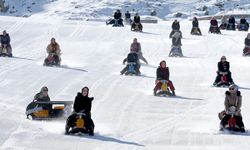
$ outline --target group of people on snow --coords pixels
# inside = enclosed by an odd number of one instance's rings
[[[128,11],[126,11],[125,15],[125,19],[126,23],[130,24],[131,26],[131,31],[141,31],[143,30],[143,26],[142,26],[140,17],[138,13],[135,13],[135,15],[132,21],[131,17],[131,13]],[[111,24],[114,26],[124,26],[123,22],[122,15],[121,11],[118,9],[114,14],[113,19],[110,19],[106,21],[107,26],[108,25]]]
[[[249,27],[249,24],[244,16],[242,16],[240,20],[238,25],[236,25],[236,21],[234,16],[229,16],[229,18],[226,17],[228,16],[223,16],[221,20],[221,22],[220,29],[225,30],[223,29],[230,30],[234,30],[238,29],[240,31],[248,31]]]
[[[218,114],[221,120],[221,129],[223,129],[231,116],[231,110],[233,106],[235,108],[235,112],[236,120],[241,132],[245,132],[244,125],[242,119],[241,111],[242,97],[237,85],[235,85],[231,76],[230,67],[230,63],[227,61],[225,56],[222,56],[218,64],[217,76],[213,84],[215,86],[219,86],[223,80],[228,83],[229,89],[225,94],[225,110]],[[90,126],[89,127],[89,134],[93,136],[94,134],[94,123],[91,118],[91,112],[92,102],[94,99],[93,97],[89,97],[89,87],[83,87],[81,92],[77,93],[73,106],[74,110],[67,120],[67,124],[73,124],[76,118],[76,114],[82,111],[86,114],[89,119]],[[140,42],[138,42],[137,38],[134,38],[130,46],[130,51],[127,56],[123,61],[124,65],[127,61],[127,65],[120,71],[121,75],[126,74],[132,67],[136,75],[140,75],[140,60],[141,60],[148,64],[148,61],[144,58]],[[171,95],[176,96],[175,88],[170,78],[170,72],[168,67],[166,61],[162,60],[159,65],[156,71],[156,75],[155,86],[153,90],[153,95],[157,96],[158,91],[161,90],[164,80],[171,91]],[[46,49],[48,54],[48,56],[44,62],[45,65],[56,64],[60,65],[61,59],[60,57],[61,53],[60,45],[57,43],[55,38],[51,38],[50,42]],[[181,48],[182,44],[181,40],[182,38],[182,33],[180,30],[180,24],[176,19],[172,25],[172,31],[169,36],[172,40],[172,48],[169,55],[175,50],[173,48],[179,47],[179,53],[183,56]],[[33,100],[35,102],[49,102],[50,98],[48,94],[48,88],[43,86],[39,93],[36,94]],[[12,55],[12,53],[10,43],[10,37],[5,30],[1,36],[1,54],[4,53],[2,49],[8,47],[10,50],[7,49],[7,53]],[[118,24],[123,26],[123,21],[121,12],[118,9],[114,14],[114,19],[110,20],[107,24]],[[198,19],[194,16],[192,23],[191,35],[192,34],[202,35],[199,25]],[[216,19],[212,18],[210,22],[211,25],[209,31],[212,32],[220,33],[220,28],[218,27],[218,23]],[[242,54],[249,54],[250,50],[250,32],[245,39],[245,47]],[[132,25],[131,29],[136,27],[134,25],[141,25],[140,20],[140,16],[136,14],[133,21],[131,21]],[[232,29],[235,22],[234,18],[230,18],[227,24]],[[125,20],[131,20],[131,14],[127,11],[125,15]],[[48,109],[52,109],[51,104],[44,104],[42,105]],[[242,18],[241,23],[244,24],[244,18]]]
[[[67,131],[69,127],[76,122],[77,114],[77,113],[82,112],[86,113],[85,120],[86,123],[85,123],[87,127],[85,127],[89,130],[88,132],[90,136],[93,136],[94,134],[94,123],[92,119],[91,118],[91,114],[92,102],[94,99],[93,97],[89,97],[89,88],[87,87],[83,87],[81,91],[82,92],[78,92],[75,98],[73,106],[73,111],[69,117],[67,119],[66,124],[66,129]],[[34,103],[39,102],[50,102],[50,98],[48,92],[48,87],[45,86],[41,88],[40,92],[35,95],[33,101]],[[36,106],[36,107],[40,106],[44,109],[47,110],[51,110],[52,108],[52,104],[46,103],[47,104],[40,103],[42,104],[37,103]]]

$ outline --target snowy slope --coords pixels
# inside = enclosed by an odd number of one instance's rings
[[[225,89],[211,87],[215,77],[216,65],[222,55],[226,55],[231,64],[231,69],[234,80],[241,88],[243,99],[242,113],[246,129],[250,129],[249,94],[250,87],[249,78],[250,58],[243,58],[241,55],[243,47],[243,41],[247,33],[243,32],[223,31],[223,35],[207,34],[208,22],[204,21],[199,23],[204,36],[200,37],[190,35],[191,21],[181,21],[181,29],[183,33],[183,52],[186,58],[171,58],[167,57],[170,49],[171,41],[168,37],[170,30],[171,22],[159,22],[159,24],[144,24],[145,33],[135,33],[130,31],[130,27],[120,28],[113,28],[102,23],[94,22],[36,19],[35,17],[29,18],[0,17],[0,30],[7,29],[12,38],[13,53],[18,58],[0,58],[0,138],[0,149],[50,150],[63,149],[89,149],[93,150],[106,149],[123,150],[127,149],[188,150],[225,150],[234,150],[238,149],[249,150],[249,133],[244,136],[238,135],[224,135],[218,134],[219,121],[217,115],[223,108],[224,96]],[[32,99],[35,93],[44,85],[48,85],[51,100],[73,100],[77,92],[85,85],[90,86],[90,95],[95,97],[92,114],[96,127],[94,137],[82,136],[64,136],[64,129],[65,121],[33,121],[25,119],[25,108]],[[123,68],[122,61],[127,54],[131,41],[136,36],[141,43],[144,54],[151,65],[141,67],[142,77],[129,77],[119,75],[119,71]],[[171,74],[171,79],[176,87],[177,98],[163,98],[151,96],[154,85],[156,67],[162,59],[167,61]],[[63,68],[42,67],[42,63],[46,55],[45,48],[51,37],[55,37],[60,44],[63,52],[62,57]]]
[[[121,9],[123,13],[128,10],[134,12],[138,12],[142,15],[149,15],[152,10],[156,10],[158,17],[162,19],[172,18],[178,12],[183,14],[182,17],[187,17],[195,15],[201,16],[205,14],[212,15],[218,14],[239,13],[250,13],[250,5],[249,0],[42,0],[6,0],[6,6],[8,5],[10,8],[8,12],[1,15],[22,16],[27,17],[33,15],[40,15],[42,12],[42,17],[52,17],[68,19],[81,19],[106,18],[112,15],[114,10]]]

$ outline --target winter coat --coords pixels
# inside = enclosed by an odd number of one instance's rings
[[[181,39],[182,38],[178,38],[174,37],[172,39],[172,46],[182,46]]]
[[[131,14],[129,13],[125,13],[125,17],[126,19],[130,19],[131,18]]]
[[[47,53],[51,54],[52,53],[57,53],[55,54],[59,55],[61,50],[60,51],[60,47],[58,43],[53,44],[51,43],[47,46],[46,51],[47,49]]]
[[[180,26],[179,22],[174,21],[172,24],[172,30],[180,30]]]
[[[94,99],[92,96],[91,98],[87,96],[83,96],[82,93],[77,93],[77,97],[76,95],[73,107],[75,112],[77,113],[83,110],[85,110],[86,113],[90,113],[91,112],[92,102]]]
[[[221,20],[221,24],[227,24],[227,19],[224,15],[223,18]]]
[[[168,67],[164,68],[163,68],[159,66],[157,69],[156,73],[157,77],[157,80],[169,80],[169,68]]]
[[[10,40],[11,42],[9,34],[5,34],[7,35],[1,35],[1,39],[0,37],[1,41],[1,44],[5,44],[10,45]]]
[[[246,22],[247,22],[245,18],[241,18],[240,20],[240,24],[246,24]]]
[[[195,27],[199,27],[199,23],[197,19],[192,21],[192,26]]]
[[[136,23],[140,23],[140,16],[134,16],[134,22]]]
[[[235,24],[235,18],[234,17],[230,17],[228,21],[229,24]]]
[[[246,46],[250,46],[250,38],[245,38],[245,43],[244,41],[245,45]]]
[[[121,19],[122,15],[121,12],[115,12],[114,15],[114,19]]]
[[[220,61],[219,63],[218,61],[218,71],[221,72],[230,72],[230,69],[229,71],[230,67],[230,63],[226,61],[224,62]]]
[[[225,111],[228,112],[230,107],[233,106],[237,107],[236,108],[236,116],[241,116],[241,109],[240,109],[242,105],[242,97],[240,91],[237,91],[237,93],[233,94],[228,91],[226,91],[225,96],[225,101],[224,103],[225,107]]]
[[[139,42],[135,43],[133,42],[130,47],[130,51],[133,52],[140,53],[141,51],[141,44]]]
[[[216,19],[212,19],[210,22],[211,25],[214,26],[218,26],[218,23]]]
[[[45,96],[41,93],[43,92],[40,92],[35,95],[33,100],[39,101],[42,102],[49,102],[50,101],[50,97],[49,96]]]
[[[133,63],[134,62],[138,64],[139,63],[139,59],[137,54],[135,53],[130,53],[126,56],[128,57],[124,59],[123,62],[123,63],[128,62],[129,63]]]

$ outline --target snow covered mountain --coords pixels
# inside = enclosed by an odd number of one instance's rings
[[[35,14],[38,15],[42,13],[46,17],[60,17],[66,19],[79,19],[106,18],[112,15],[113,11],[117,9],[122,9],[123,13],[127,10],[134,12],[138,12],[142,15],[150,15],[151,10],[156,10],[158,18],[165,19],[180,15],[183,19],[189,16],[197,15],[201,16],[206,15],[210,15],[230,13],[250,13],[250,5],[249,0],[42,0],[5,0],[5,5],[9,7],[8,12],[1,15],[22,16],[27,17]]]

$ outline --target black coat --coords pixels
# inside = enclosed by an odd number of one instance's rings
[[[234,17],[230,17],[228,23],[231,24],[235,24],[235,18]]]
[[[245,18],[241,18],[243,19],[240,19],[240,24],[245,24],[247,22]]]
[[[179,22],[173,22],[172,25],[172,29],[175,30],[180,30],[180,26]]]
[[[6,36],[2,35],[0,36],[1,42],[1,44],[5,44],[10,45],[10,38],[9,34],[4,35]]]
[[[168,67],[164,68],[158,67],[156,72],[157,78],[157,80],[169,80],[169,68]]]
[[[127,60],[128,63],[132,63],[133,62],[138,63],[139,59],[137,54],[135,53],[130,53],[126,56],[128,57],[124,59],[123,63],[125,63]]]
[[[220,61],[219,63],[218,61],[218,71],[221,72],[230,72],[230,71],[229,68],[230,70],[230,66],[229,62],[225,61],[225,62]]]
[[[131,18],[131,14],[129,13],[125,13],[125,17],[126,19],[130,19]]]
[[[140,23],[140,16],[134,16],[134,22],[136,23]]]
[[[218,26],[218,23],[216,19],[212,19],[210,22],[211,25],[214,26]]]
[[[122,15],[120,12],[115,12],[114,15],[114,19],[121,19]]]
[[[246,38],[245,37],[245,42],[244,42],[246,46],[250,46],[250,39]]]
[[[73,107],[75,112],[77,112],[77,113],[83,110],[85,110],[85,112],[89,113],[91,112],[92,102],[94,99],[92,96],[91,98],[87,96],[84,97],[82,94],[83,93],[77,93],[77,96],[75,98],[74,105]]]
[[[199,23],[198,20],[193,20],[192,22],[192,26],[195,27],[199,27]]]

